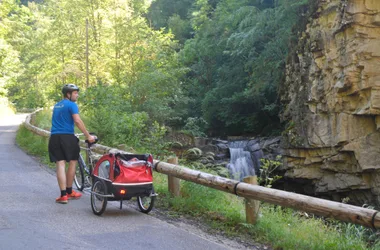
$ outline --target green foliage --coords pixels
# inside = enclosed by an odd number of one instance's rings
[[[158,159],[161,159],[171,154],[169,150],[168,150],[170,143],[164,140],[164,138],[167,131],[167,130],[165,126],[161,126],[158,122],[155,121],[152,125],[149,130],[149,134],[143,139],[145,143],[145,146],[148,150],[150,152]]]
[[[222,0],[217,2],[215,9],[211,10],[207,6],[207,1],[197,1],[195,5],[199,10],[194,12],[193,20],[196,24],[196,33],[194,38],[186,41],[185,46],[181,53],[183,61],[191,70],[186,83],[187,95],[193,99],[189,106],[190,116],[202,116],[209,124],[209,134],[236,134],[269,132],[266,127],[270,126],[272,130],[280,126],[278,117],[279,107],[277,100],[277,89],[282,80],[284,73],[289,41],[293,35],[291,27],[299,21],[299,12],[305,1],[292,0],[275,2],[259,1],[255,2]]]
[[[368,248],[371,249],[380,249],[380,239],[379,237],[380,233],[378,230],[374,230],[370,228],[366,228],[366,227],[349,223],[345,223],[339,222],[335,220],[329,219],[326,220],[326,225],[328,225],[328,227],[341,234],[349,243],[354,244],[357,239],[361,241],[369,243],[368,244]],[[367,207],[370,209],[375,209],[372,207]]]
[[[41,40],[35,39],[42,34],[43,28],[43,23],[44,19],[39,16],[35,11],[37,6],[32,3],[27,7],[17,4],[13,1],[5,1],[5,5],[1,5],[3,11],[9,11],[10,14],[4,15],[3,24],[4,32],[0,32],[0,39],[1,43],[6,44],[7,54],[4,60],[0,60],[1,65],[4,70],[2,75],[0,75],[0,89],[5,85],[9,99],[18,108],[22,108],[27,107],[32,108],[44,106],[45,100],[43,82],[40,81],[40,77],[43,78],[40,74],[44,59],[44,52],[41,48]]]
[[[206,25],[209,20],[212,11],[212,7],[209,2],[208,0],[195,0],[193,4],[194,7],[192,12],[191,23],[194,30],[196,31],[201,29],[203,25]]]
[[[99,83],[95,86],[89,87],[86,91],[80,92],[80,97],[78,102],[83,108],[83,112],[89,116],[96,118],[101,118],[95,113],[99,109],[110,109],[112,106],[112,110],[118,113],[129,113],[133,112],[133,110],[130,101],[129,102],[130,95],[127,88],[122,86],[115,86]]]
[[[179,15],[175,14],[174,15],[170,17],[167,24],[170,31],[175,35],[175,39],[179,40],[179,41],[182,45],[186,40],[190,38],[191,29],[191,25],[189,22],[189,21],[181,19],[181,17]]]
[[[168,27],[168,23],[171,17],[177,15],[183,20],[187,18],[188,12],[192,5],[195,0],[183,0],[179,1],[175,0],[155,0],[151,5],[147,14],[148,21],[153,25],[153,27],[157,29],[164,28]]]
[[[42,129],[49,131],[51,130],[52,121],[51,120],[52,114],[52,110],[50,109],[45,109],[38,111],[35,115],[33,121],[32,119],[32,124]]]
[[[276,1],[188,0],[184,1],[158,0],[147,6],[148,1],[86,1],[82,0],[36,1],[24,5],[8,0],[2,2],[0,9],[2,24],[0,28],[0,43],[5,44],[0,50],[0,95],[6,95],[18,107],[41,107],[50,105],[61,98],[60,89],[64,83],[72,82],[80,86],[83,90],[101,85],[113,88],[111,100],[122,97],[121,103],[127,107],[129,113],[147,113],[150,120],[182,129],[189,117],[203,118],[207,123],[207,127],[189,128],[191,132],[213,135],[229,135],[251,133],[270,133],[279,127],[277,95],[277,88],[282,79],[289,40],[293,38],[292,27],[301,17],[300,10],[307,1],[296,0]],[[86,20],[88,20],[88,37],[86,33]],[[89,62],[87,71],[86,58]],[[173,40],[179,40],[181,45]]]
[[[334,249],[338,250],[343,249],[376,249],[371,247],[367,247],[365,242],[360,238],[353,234],[348,234],[347,237],[342,236],[340,232],[329,226],[321,219],[311,217],[304,213],[300,213],[290,209],[285,209],[280,207],[266,206],[262,209],[262,216],[259,222],[255,228],[255,232],[259,234],[265,233],[267,241],[272,242],[274,248],[293,249]]]
[[[28,6],[18,5],[9,0],[0,9],[1,17],[4,17],[4,25],[0,29],[0,41],[8,46],[0,49],[0,61],[4,73],[0,77],[0,93],[7,93],[2,90],[6,86],[10,99],[19,107],[40,107],[51,104],[61,98],[60,89],[63,84],[71,82],[85,88],[99,83],[122,87],[134,112],[147,112],[152,119],[162,121],[172,114],[175,96],[180,100],[182,95],[180,89],[179,79],[185,71],[179,64],[175,51],[177,47],[176,43],[172,41],[172,35],[150,29],[142,16],[147,10],[147,1],[132,1],[124,2],[104,1],[64,0],[59,2],[48,0],[41,3],[29,3]],[[86,83],[86,41],[88,39],[89,83]],[[86,36],[86,20],[88,20],[88,36]]]
[[[203,153],[201,149],[194,147],[196,148],[191,148],[185,151],[185,152],[183,156],[185,159],[192,160],[192,161],[200,159],[203,154]]]
[[[186,123],[183,129],[188,133],[195,137],[206,137],[205,130],[206,125],[207,127],[207,122],[202,118],[193,117],[189,117],[186,121]]]
[[[276,171],[282,164],[281,160],[281,156],[277,156],[276,160],[272,160],[266,159],[264,158],[260,159],[261,165],[260,170],[260,174],[258,177],[258,181],[260,185],[266,187],[271,188],[273,183],[282,178],[281,176],[277,175],[275,175]]]
[[[136,148],[142,147],[142,140],[145,138],[147,129],[146,123],[148,120],[148,115],[145,113],[135,112],[131,114],[125,113],[120,113],[114,110],[110,110],[106,107],[101,107],[96,110],[87,111],[86,115],[88,118],[88,124],[93,130],[101,139],[104,144],[111,146],[115,146],[121,144],[126,144],[131,147]]]
[[[1,67],[0,76],[0,97],[6,97],[7,95],[6,84],[14,81],[19,71],[18,67],[20,66],[19,63],[18,55],[17,51],[14,50],[12,46],[8,44],[5,40],[0,37],[0,69]]]
[[[153,153],[157,156],[167,154],[167,144],[163,139],[167,129],[157,121],[152,120],[155,116],[148,113],[141,108],[136,108],[133,103],[134,98],[131,97],[130,88],[122,86],[117,86],[98,84],[98,85],[88,88],[82,96],[81,101],[84,115],[87,117],[89,126],[102,138],[102,143],[112,146],[121,144],[125,144],[133,148],[137,151],[141,150]],[[113,107],[111,111],[109,107]]]
[[[218,221],[225,225],[233,225],[239,223],[242,219],[244,215],[242,210],[243,204],[243,199],[232,197],[220,191],[189,182],[182,182],[181,189],[181,197],[172,199],[169,200],[171,209],[178,212],[192,215],[196,217],[200,216],[203,218],[208,217],[208,221]]]
[[[12,22],[10,14],[19,10],[19,8],[14,1],[7,0],[1,2],[0,9],[0,18],[1,22],[0,27],[0,86],[0,97],[7,97],[7,92],[6,85],[11,82],[14,82],[17,76],[20,71],[19,53],[7,40],[11,31],[11,26]]]
[[[48,155],[47,151],[48,145],[48,138],[37,135],[30,131],[23,125],[21,125],[17,133],[16,137],[16,141],[19,146],[23,149],[30,154],[38,156],[41,161],[45,164],[47,164],[51,166],[56,166],[53,164],[51,164]]]

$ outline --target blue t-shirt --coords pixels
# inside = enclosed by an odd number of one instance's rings
[[[51,134],[74,134],[74,121],[72,115],[75,114],[79,114],[78,105],[74,102],[64,99],[56,104],[53,109],[52,122]]]

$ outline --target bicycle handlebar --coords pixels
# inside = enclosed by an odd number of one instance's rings
[[[94,133],[88,133],[91,135],[95,137],[96,137],[94,142],[90,143],[86,138],[85,142],[88,144],[88,148],[89,147],[94,144],[96,144],[99,140],[96,134]],[[77,134],[74,135],[78,137],[80,136],[82,136],[85,134],[83,133],[79,133]]]
[[[91,143],[87,140],[85,140],[86,143],[90,145],[96,144],[99,140],[97,137],[94,142]]]

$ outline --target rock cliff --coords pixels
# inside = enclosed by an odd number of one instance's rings
[[[284,134],[284,168],[286,180],[303,183],[303,192],[340,201],[348,196],[351,202],[360,205],[365,203],[380,206],[380,0],[317,0],[317,10],[309,20],[305,30],[300,36],[298,44],[288,61],[285,83],[281,87],[281,99],[284,105],[282,119],[289,124]]]

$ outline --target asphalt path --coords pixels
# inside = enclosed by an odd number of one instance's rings
[[[118,202],[109,202],[105,213],[100,217],[93,214],[90,204],[90,195],[85,192],[80,200],[70,201],[67,205],[55,203],[55,199],[60,194],[55,174],[42,166],[36,160],[22,151],[15,143],[16,130],[26,115],[18,115],[13,117],[0,118],[0,249],[133,249],[192,249],[232,249],[229,247],[215,242],[149,215],[144,214],[138,211],[137,206],[129,205],[120,210]]]

